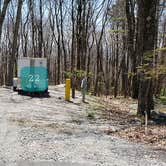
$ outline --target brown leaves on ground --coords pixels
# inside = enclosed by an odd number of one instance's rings
[[[110,122],[110,126],[105,132],[105,133],[110,134],[114,134],[114,135],[122,137],[135,142],[140,142],[151,145],[156,146],[163,149],[166,149],[166,126],[164,125],[157,125],[156,126],[154,122],[151,122],[147,127],[146,129],[141,118],[140,120],[136,115],[137,106],[137,102],[136,100],[120,98],[116,99],[112,98],[110,99],[106,98],[108,99],[103,98],[102,102],[104,103],[106,109],[105,110],[105,116]]]
[[[132,128],[127,128],[127,129],[116,132],[115,134],[121,137],[126,138],[133,141],[140,142],[147,144],[149,144],[161,147],[162,148],[166,148],[166,126],[162,126],[150,125],[146,128],[148,129],[145,129],[145,126],[134,127]]]

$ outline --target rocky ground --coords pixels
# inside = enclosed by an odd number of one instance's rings
[[[115,130],[120,126],[116,125],[117,121],[113,121],[113,117],[111,112],[107,113],[111,118],[106,118],[107,114],[103,113],[103,108],[105,108],[105,103],[100,103],[99,99],[91,96],[87,98],[87,103],[82,103],[81,98],[79,93],[76,94],[77,98],[71,102],[64,102],[64,86],[50,87],[50,98],[33,98],[25,96],[21,96],[9,89],[0,88],[0,166],[6,165],[15,166],[22,165],[28,166],[32,165],[37,166],[48,165],[71,166],[69,165],[84,166],[162,166],[166,165],[166,151],[159,151],[155,150],[149,146],[139,143],[134,143],[110,134],[110,130]],[[120,124],[121,128],[125,124]]]

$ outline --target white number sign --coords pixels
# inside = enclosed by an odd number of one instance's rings
[[[29,75],[28,77],[28,81],[31,82],[39,82],[40,80],[40,75],[36,74],[37,75]]]

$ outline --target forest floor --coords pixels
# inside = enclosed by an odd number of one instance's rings
[[[166,151],[166,113],[165,115],[166,109],[166,105],[164,105],[159,102],[155,102],[155,109],[152,113],[152,119],[148,121],[148,125],[145,129],[145,119],[137,117],[137,100],[132,100],[134,99],[128,98],[124,99],[123,97],[119,97],[117,98],[103,98],[102,103],[107,103],[107,106],[105,106],[105,116],[111,123],[111,124],[110,128],[106,131],[108,134],[112,134],[129,140],[135,142],[141,142],[145,144],[149,145],[159,150]]]
[[[79,92],[76,93],[76,98],[70,102],[64,101],[64,85],[53,87],[49,88],[50,98],[33,98],[26,96],[21,96],[9,89],[0,88],[0,166],[6,165],[15,166],[31,166],[44,165],[51,166],[55,165],[62,166],[68,166],[72,165],[79,166],[137,166],[162,166],[166,165],[166,153],[164,140],[166,135],[164,134],[165,126],[158,125],[151,123],[148,127],[148,133],[145,135],[143,123],[135,116],[137,103],[130,99],[112,99],[100,98],[92,96],[87,96],[87,103],[81,103],[81,96]],[[151,143],[152,137],[157,135],[157,137]],[[163,130],[163,134],[161,131],[158,130]]]

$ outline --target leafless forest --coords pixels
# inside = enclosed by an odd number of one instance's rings
[[[86,75],[88,80],[88,91],[95,95],[112,95],[116,97],[120,95],[133,98],[138,99],[138,113],[143,114],[146,110],[149,116],[154,105],[153,98],[162,95],[166,95],[165,83],[166,65],[166,0],[72,0],[0,0],[0,84],[12,86],[12,78],[16,76],[17,64],[18,57],[45,57],[48,59],[49,85],[56,85],[64,82],[65,78],[70,77],[72,80],[73,98],[75,89],[79,88],[81,78]]]

